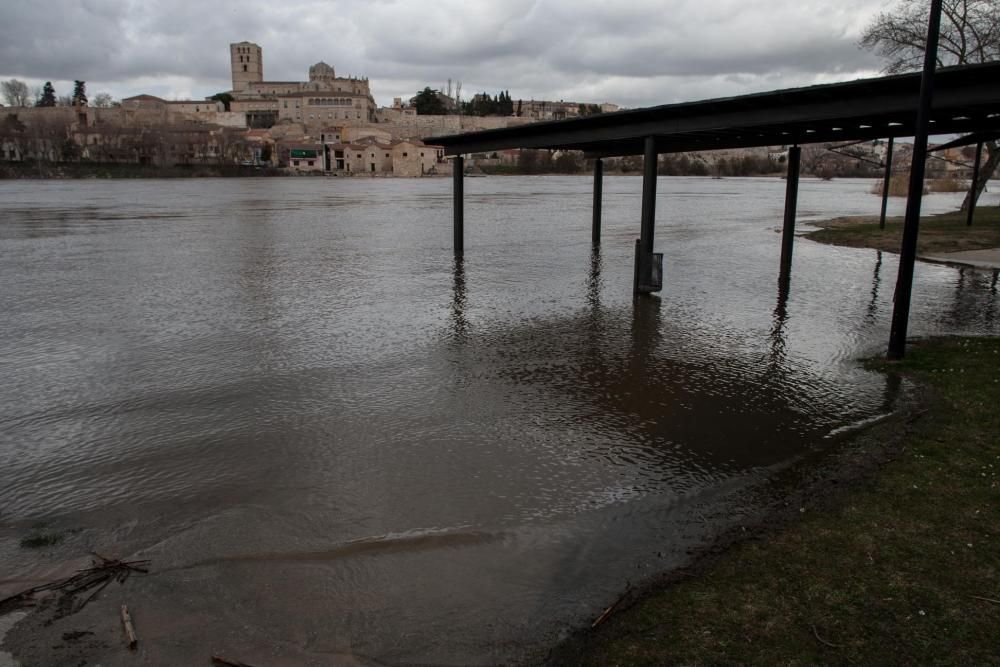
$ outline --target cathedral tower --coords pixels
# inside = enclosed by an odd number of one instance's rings
[[[261,47],[253,43],[244,41],[244,42],[230,44],[232,79],[233,91],[243,91],[249,83],[263,82],[263,64]]]

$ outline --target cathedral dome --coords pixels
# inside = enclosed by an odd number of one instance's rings
[[[324,82],[333,80],[336,77],[334,68],[323,61],[322,60],[309,68],[309,81],[320,81]]]

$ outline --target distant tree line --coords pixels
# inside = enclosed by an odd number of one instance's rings
[[[776,158],[752,154],[716,157],[710,154],[661,154],[658,159],[657,173],[666,176],[692,176],[735,177],[784,175],[787,159],[783,153]],[[499,164],[499,153],[477,155],[476,165],[483,173],[504,174],[573,174],[592,171],[594,162],[585,159],[582,152],[521,149],[514,164]],[[830,152],[822,145],[803,147],[801,163],[801,175],[827,179],[838,177],[878,177],[882,170],[870,162],[853,157]],[[643,169],[643,156],[605,157],[605,171],[609,173],[641,173]]]
[[[470,101],[461,103],[463,114],[473,116],[510,116],[514,114],[515,106],[508,91],[502,91],[492,97],[486,92],[476,94]]]
[[[81,80],[75,80],[73,94],[66,96],[58,96],[52,83],[48,80],[43,86],[32,89],[23,81],[15,79],[0,82],[0,92],[7,106],[18,107],[91,106],[101,108],[107,108],[119,105],[108,93],[97,93],[92,100],[88,100],[86,90],[86,82]]]

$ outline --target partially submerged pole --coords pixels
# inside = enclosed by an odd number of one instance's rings
[[[884,176],[881,209],[879,228],[884,230],[886,221],[887,205],[889,194],[891,174],[892,161],[894,142],[894,137],[890,137],[888,141],[887,150],[885,161],[885,172]]]
[[[643,184],[642,197],[641,228],[640,238],[637,245],[635,281],[634,293],[643,293],[649,291],[646,287],[651,284],[652,255],[654,239],[657,163],[658,159],[655,136],[646,136],[644,142]]]
[[[460,154],[454,157],[452,166],[453,170],[453,189],[454,243],[454,254],[461,255],[464,251],[464,158]]]
[[[797,196],[799,180],[801,147],[793,145],[788,152],[787,164],[786,191],[779,276],[779,281],[787,286],[790,279],[797,207]]]
[[[967,226],[972,226],[976,205],[976,195],[980,171],[980,166],[983,147],[983,143],[981,140],[977,145],[969,198],[969,203],[967,213]]]
[[[601,237],[602,197],[603,163],[602,158],[597,158],[594,163],[593,213],[592,226],[592,243],[596,245],[600,243]]]
[[[942,0],[932,0],[926,40],[926,45],[915,131],[909,186],[903,234],[889,343],[887,355],[889,359],[897,360],[904,357],[912,287],[927,150],[928,128],[930,117],[942,4]]]

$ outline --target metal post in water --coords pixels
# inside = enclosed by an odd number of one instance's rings
[[[654,136],[646,136],[644,145],[643,182],[640,238],[637,242],[636,253],[636,265],[634,285],[634,293],[640,293],[639,286],[650,284],[649,273],[651,269],[655,222],[655,210],[657,163],[656,141]]]
[[[592,226],[592,242],[595,246],[600,243],[601,237],[602,197],[603,163],[602,158],[597,158],[594,163],[593,213]]]
[[[927,33],[925,55],[917,114],[908,194],[895,295],[894,306],[887,357],[894,360],[903,358],[905,350],[919,223],[927,151],[928,129],[933,91],[942,4],[942,0],[932,0]]]
[[[464,158],[460,155],[456,155],[453,161],[453,204],[454,226],[454,251],[457,256],[464,252]]]
[[[890,137],[888,141],[886,157],[885,173],[884,178],[880,219],[879,229],[884,229],[886,220],[887,206],[890,184],[894,141],[894,137]]]
[[[972,226],[976,205],[976,192],[980,171],[980,166],[983,147],[983,142],[979,141],[977,145],[970,192],[969,197],[969,204],[967,212],[967,226]]]
[[[654,136],[646,136],[644,146],[643,181],[641,222],[641,249],[643,253],[652,253],[654,242],[655,213],[656,191],[657,163],[656,141]]]
[[[786,180],[786,192],[783,227],[779,277],[779,281],[787,285],[790,279],[794,239],[794,235],[797,206],[797,196],[799,179],[801,147],[793,145],[788,152],[788,168]]]

